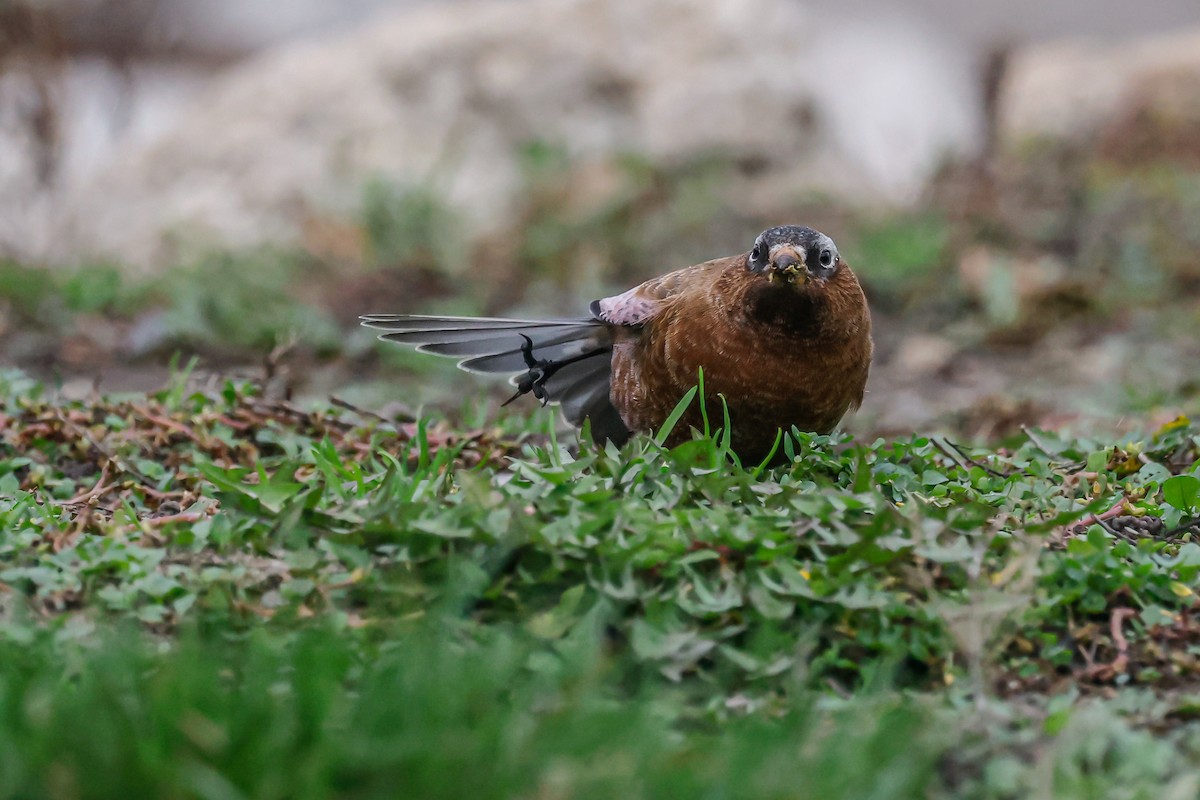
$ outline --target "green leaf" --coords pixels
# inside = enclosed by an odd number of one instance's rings
[[[585,584],[580,584],[565,591],[556,607],[532,617],[526,625],[526,629],[534,636],[540,639],[559,639],[571,629],[579,617],[578,607],[586,589]]]
[[[1086,460],[1085,469],[1090,472],[1100,473],[1105,471],[1113,452],[1113,448],[1109,447],[1102,450],[1097,450],[1090,453]]]
[[[1164,502],[1181,511],[1189,512],[1200,508],[1200,479],[1190,475],[1178,475],[1163,482],[1162,489]]]
[[[752,605],[767,619],[784,620],[791,617],[795,609],[795,602],[778,599],[763,585],[755,583],[748,589],[748,596]]]
[[[922,483],[927,486],[933,486],[943,484],[949,481],[949,478],[944,474],[935,470],[925,470],[922,475]]]
[[[698,391],[698,387],[692,387],[681,399],[654,437],[654,441],[661,446],[665,443],[693,400],[696,396]]]

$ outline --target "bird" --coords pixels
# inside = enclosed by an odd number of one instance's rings
[[[677,269],[619,294],[592,301],[588,316],[564,319],[526,319],[367,313],[359,318],[364,326],[381,331],[379,339],[416,347],[420,352],[459,358],[458,367],[471,372],[507,374],[517,391],[506,404],[530,393],[544,404],[557,404],[568,422],[579,428],[588,420],[594,440],[622,445],[634,434],[658,430],[703,373],[704,397],[691,403],[664,443],[670,447],[687,440],[705,417],[721,421],[728,409],[731,449],[743,462],[762,461],[777,453],[780,431],[832,432],[847,412],[862,404],[873,352],[870,309],[858,279],[830,236],[803,225],[782,225],[760,232],[747,252]]]

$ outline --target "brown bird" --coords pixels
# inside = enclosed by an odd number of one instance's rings
[[[596,441],[625,442],[633,432],[657,430],[703,372],[708,418],[721,425],[723,397],[730,413],[732,449],[747,463],[760,461],[769,455],[780,429],[830,433],[848,410],[862,403],[872,352],[869,309],[858,280],[829,237],[808,227],[779,226],[760,233],[749,252],[683,268],[591,304],[591,318],[538,320],[374,314],[361,317],[363,325],[386,332],[378,338],[418,347],[418,351],[460,358],[458,366],[469,371],[510,374],[518,392],[507,402],[529,393],[546,403],[560,404],[566,420],[579,427],[588,418]],[[689,427],[702,427],[699,403],[693,403],[667,442],[672,445],[690,437]]]

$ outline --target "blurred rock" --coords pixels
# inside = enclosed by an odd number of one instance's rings
[[[1177,118],[1181,112],[1194,118],[1200,78],[1200,27],[1165,35],[1146,36],[1130,40],[1108,39],[1076,39],[1029,46],[1015,50],[1009,59],[998,107],[998,124],[1001,140],[1012,148],[1033,140],[1046,138],[1090,145],[1104,130],[1123,125],[1132,115],[1152,118],[1159,114]]]
[[[65,62],[54,69],[52,104],[45,112],[55,121],[52,138],[38,135],[37,128],[5,116],[4,110],[36,107],[36,96],[32,91],[36,76],[16,71],[0,74],[0,256],[35,263],[51,256],[71,262],[90,253],[75,253],[63,239],[68,216],[81,210],[75,200],[96,174],[106,169],[116,153],[129,152],[146,145],[170,128],[183,100],[206,81],[205,70],[160,64],[119,67],[100,59],[87,58]],[[120,117],[118,125],[109,118],[115,113]]]
[[[381,11],[435,2],[446,3],[458,0],[290,0],[285,5],[273,0],[157,0],[162,25],[175,36],[186,41],[190,46],[220,52],[232,49],[257,49],[263,46],[300,37],[322,36],[351,27],[369,15]]]
[[[1097,143],[1097,155],[1105,162],[1124,167],[1169,163],[1176,168],[1200,169],[1200,53],[1195,53],[1191,63],[1184,63],[1144,76],[1131,89],[1130,95],[1101,128]],[[1200,48],[1200,35],[1196,35],[1195,44]]]
[[[171,263],[193,248],[296,242],[314,217],[355,213],[364,181],[373,178],[434,189],[462,216],[476,242],[513,224],[514,198],[522,184],[515,152],[533,140],[565,145],[575,163],[603,163],[628,151],[676,164],[717,151],[743,167],[740,178],[724,189],[751,213],[779,214],[802,190],[874,204],[912,196],[940,153],[973,142],[969,73],[946,69],[918,34],[888,37],[891,83],[867,77],[846,54],[880,47],[878,31],[827,31],[798,47],[813,20],[795,0],[494,0],[402,11],[330,40],[282,46],[236,67],[214,82],[169,131],[155,140],[120,151],[73,195],[50,252],[53,261],[100,255],[147,270]]]

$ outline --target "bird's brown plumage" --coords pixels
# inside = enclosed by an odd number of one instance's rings
[[[722,420],[721,397],[729,407],[734,450],[745,460],[766,457],[780,428],[825,433],[831,431],[849,409],[862,403],[872,350],[869,316],[863,294],[853,273],[844,267],[830,283],[805,298],[773,295],[781,293],[800,295],[801,290],[765,284],[765,279],[746,270],[745,255],[713,261],[676,273],[675,290],[662,297],[658,311],[637,331],[615,339],[612,360],[612,399],[630,430],[653,429],[664,421],[682,396],[697,382],[698,369],[703,368],[708,419]],[[690,427],[700,427],[702,419],[697,402],[671,436],[676,441],[689,435]]]
[[[460,366],[519,374],[518,386],[551,402],[561,402],[568,419],[577,424],[590,417],[598,437],[622,441],[629,433],[659,428],[703,370],[708,418],[720,426],[722,397],[729,408],[733,448],[745,462],[766,458],[781,428],[826,433],[862,401],[872,353],[870,317],[864,294],[851,268],[839,259],[831,239],[810,229],[787,227],[763,232],[750,253],[715,260],[668,273],[623,293],[592,303],[592,320],[519,321],[374,315],[364,318],[364,324],[390,331],[382,336],[446,355],[471,355]],[[685,439],[702,420],[699,404],[695,402],[672,434],[670,444]]]

